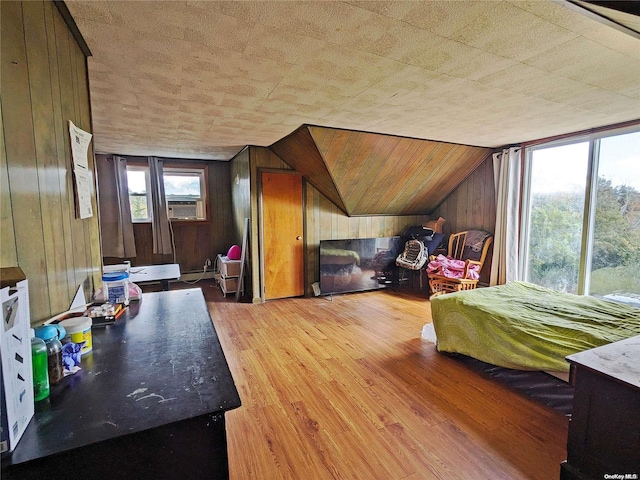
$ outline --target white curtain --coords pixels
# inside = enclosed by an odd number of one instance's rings
[[[131,258],[136,256],[136,251],[129,199],[127,177],[127,163],[126,158],[117,156],[96,155],[101,237],[102,245],[102,253],[104,257]]]
[[[148,157],[150,175],[152,208],[153,212],[152,224],[153,254],[171,254],[173,250],[172,246],[170,228],[167,211],[167,206],[165,196],[163,176],[163,162],[156,157]]]
[[[490,278],[490,286],[504,284],[519,279],[519,238],[520,216],[521,156],[521,148],[513,147],[493,154],[494,177],[496,200],[496,222],[492,264]]]

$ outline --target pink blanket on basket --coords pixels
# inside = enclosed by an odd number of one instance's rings
[[[440,254],[434,260],[430,261],[427,267],[427,273],[431,274],[444,276],[450,278],[463,278],[465,265],[465,261],[456,259]],[[479,277],[478,265],[472,264],[469,267],[467,274],[467,279],[477,280]]]

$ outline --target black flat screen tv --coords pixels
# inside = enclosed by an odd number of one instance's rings
[[[337,293],[364,291],[384,288],[397,282],[398,268],[395,264],[395,259],[402,251],[399,235],[392,237],[333,240],[320,240],[320,290],[322,295]]]

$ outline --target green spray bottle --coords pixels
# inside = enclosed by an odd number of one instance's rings
[[[48,374],[48,366],[47,347],[45,343],[42,339],[36,337],[34,329],[31,329],[32,370],[33,374],[34,401],[38,401],[43,400],[49,396],[50,390]]]

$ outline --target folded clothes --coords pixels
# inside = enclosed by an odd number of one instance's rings
[[[465,261],[455,259],[451,257],[440,254],[427,265],[427,274],[440,275],[449,278],[463,278],[465,267]],[[479,267],[475,264],[470,264],[465,278],[475,280],[479,279]]]

